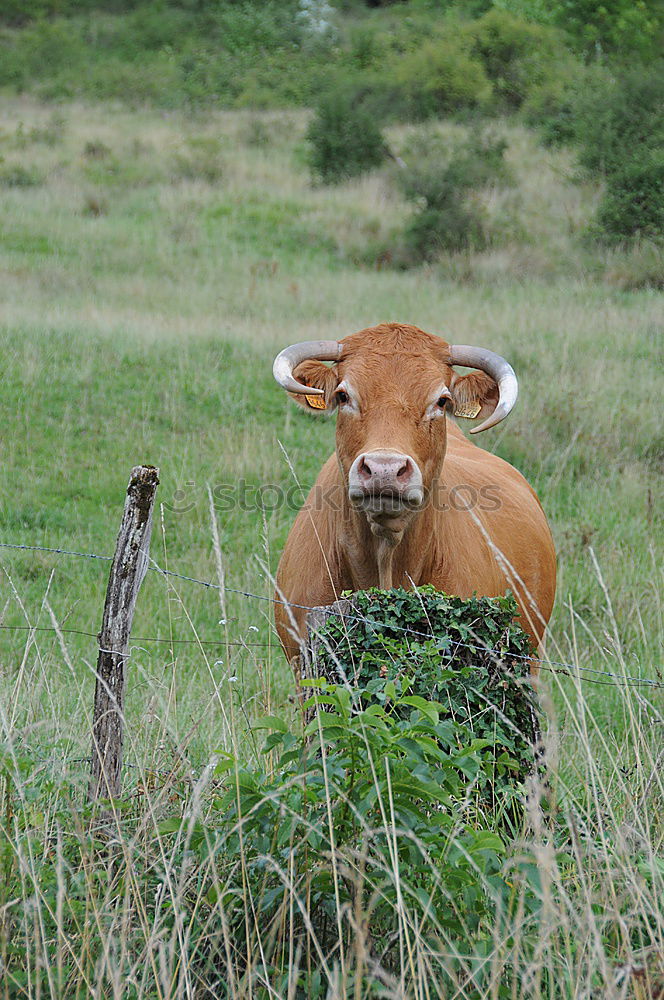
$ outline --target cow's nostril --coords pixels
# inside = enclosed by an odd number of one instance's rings
[[[414,508],[421,504],[423,497],[422,477],[416,461],[406,454],[386,451],[368,451],[357,456],[349,472],[349,496],[352,502],[382,504],[389,502],[397,504],[397,509]]]

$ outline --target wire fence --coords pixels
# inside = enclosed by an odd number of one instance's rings
[[[652,689],[664,689],[664,682],[649,678],[637,677],[567,662],[509,653],[509,658],[535,662],[540,669],[553,673],[573,677],[583,676],[583,680],[594,684],[615,687],[646,687]],[[230,593],[246,598],[306,611],[316,611],[317,607],[289,602],[216,583],[162,568],[155,563],[147,569],[166,577],[185,581],[208,589]],[[271,648],[275,643],[253,641],[203,638],[187,639],[176,639],[160,636],[132,636],[132,643],[140,642],[179,645],[254,648]],[[357,622],[378,629],[387,629],[427,640],[436,638],[431,632],[427,633],[391,622],[385,623],[363,616],[329,608],[329,612],[348,621]],[[36,552],[41,552],[93,560],[112,562],[111,556],[47,546],[0,542],[0,548]],[[98,639],[97,633],[82,629],[65,627],[0,624],[0,630],[71,634]],[[506,654],[485,645],[454,641],[455,647],[491,654],[502,660]]]

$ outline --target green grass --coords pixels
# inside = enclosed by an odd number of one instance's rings
[[[7,191],[0,242],[4,276],[5,440],[2,519],[6,539],[109,553],[113,545],[125,480],[133,463],[147,460],[162,467],[161,502],[170,504],[176,489],[186,489],[190,512],[164,512],[165,545],[170,565],[206,580],[213,571],[206,489],[242,479],[254,486],[271,482],[287,490],[292,478],[278,443],[285,448],[303,485],[310,484],[333,445],[333,423],[309,420],[292,407],[271,381],[271,357],[286,342],[311,336],[336,337],[383,319],[404,319],[457,341],[486,344],[510,357],[521,379],[522,400],[509,425],[484,443],[518,465],[539,492],[557,537],[560,581],[552,648],[560,660],[574,655],[566,603],[597,627],[605,618],[605,601],[588,552],[592,545],[618,609],[624,650],[647,670],[655,637],[638,623],[652,616],[652,573],[661,439],[657,409],[661,296],[651,290],[628,294],[598,281],[571,237],[569,220],[592,208],[576,187],[560,178],[562,154],[544,154],[523,130],[507,129],[512,163],[529,162],[519,192],[523,239],[484,254],[448,256],[438,267],[397,274],[355,264],[360,249],[388,242],[407,212],[384,172],[338,189],[312,189],[297,152],[306,119],[297,113],[265,116],[266,146],[247,143],[254,115],[228,113],[192,122],[71,105],[59,144],[5,142],[7,160],[29,164],[37,155],[48,179],[42,188]],[[269,594],[253,557],[268,547],[273,571],[294,512],[235,509],[219,517],[229,585]],[[89,630],[99,617],[105,574],[101,566],[40,557],[44,566],[58,566],[49,594],[56,614]],[[221,180],[183,179],[170,169],[176,152],[215,139],[225,153]],[[163,581],[150,577],[139,605],[138,634],[159,634],[169,623]],[[33,572],[34,558],[12,555],[10,568],[31,616],[38,613],[46,581],[34,581],[24,594],[20,581]],[[6,107],[5,132],[10,138],[20,120],[38,133],[49,113],[26,100]],[[186,586],[182,599],[214,639],[217,615],[210,593]],[[92,141],[109,147],[124,176],[90,175],[86,145]],[[262,624],[267,608],[241,600],[233,603],[243,625]],[[288,673],[276,657],[280,697],[289,684]],[[86,211],[87,198],[105,206],[98,217]],[[464,284],[448,279],[460,267],[467,269]],[[397,130],[393,138],[407,147],[409,133]],[[73,598],[73,581],[82,578],[86,586]],[[158,531],[153,545],[161,556],[164,541]],[[177,664],[186,671],[188,653],[180,652]],[[587,643],[593,664],[603,658]],[[519,263],[530,255],[531,275]]]
[[[519,186],[507,207],[497,192],[484,193],[485,211],[515,213],[516,223],[500,246],[479,255],[450,255],[430,267],[399,273],[374,264],[409,215],[386,170],[331,190],[312,187],[301,154],[307,114],[235,112],[192,117],[64,104],[54,141],[44,142],[53,111],[28,99],[4,101],[0,125],[5,163],[41,171],[43,184],[3,188],[0,252],[3,440],[0,473],[0,540],[112,554],[130,468],[147,461],[162,469],[151,554],[160,565],[203,580],[217,579],[206,486],[275,484],[285,490],[294,483],[282,447],[305,488],[334,447],[334,422],[309,418],[289,403],[270,376],[275,351],[294,340],[338,337],[382,320],[409,321],[455,342],[481,344],[506,355],[520,376],[521,401],[508,422],[481,442],[517,465],[537,490],[552,524],[559,560],[558,599],[548,646],[550,657],[620,674],[661,677],[660,534],[662,295],[650,288],[626,292],[612,276],[629,265],[626,256],[591,257],[576,241],[598,197],[597,189],[572,184],[567,153],[542,151],[527,130],[503,124]],[[270,602],[228,593],[225,629],[216,592],[150,573],[140,593],[133,634],[195,641],[182,645],[135,640],[128,666],[127,741],[125,783],[132,816],[140,816],[146,782],[164,785],[150,807],[158,819],[179,808],[190,792],[151,776],[175,767],[194,781],[213,753],[234,748],[249,761],[256,751],[247,723],[264,714],[292,712],[293,680],[270,627]],[[29,759],[37,769],[21,793],[12,764],[4,764],[6,804],[42,840],[67,816],[67,795],[76,798],[88,755],[96,639],[67,633],[0,631],[0,698],[7,760]],[[636,821],[652,855],[662,850],[661,774],[651,770],[661,748],[662,692],[625,696],[613,689],[544,673],[544,683],[553,696],[552,739],[559,757],[557,772],[593,815],[607,837]],[[96,633],[100,623],[108,566],[95,561],[0,549],[0,610],[3,625],[59,626]],[[295,510],[262,510],[255,504],[216,511],[227,586],[265,597]],[[136,865],[149,864],[155,845],[135,836]],[[404,154],[414,130],[399,127],[389,137]],[[87,143],[103,143],[111,152],[97,160],[85,152]],[[177,489],[192,509],[174,512]],[[196,638],[219,641],[221,647],[196,645]]]

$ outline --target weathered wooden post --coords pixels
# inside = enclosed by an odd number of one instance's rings
[[[125,674],[125,661],[129,654],[129,640],[138,592],[148,566],[153,509],[159,470],[152,466],[136,466],[131,472],[121,525],[109,577],[104,608],[97,663],[92,739],[91,778],[89,786],[89,800],[119,798],[123,743]]]

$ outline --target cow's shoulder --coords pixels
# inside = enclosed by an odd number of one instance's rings
[[[533,498],[540,507],[537,495],[522,473],[500,456],[486,450],[467,438],[454,422],[449,421],[447,451],[444,466],[444,481],[449,484],[467,484],[479,487],[487,485],[495,485],[501,488],[505,500],[509,501],[510,495],[516,504],[527,498]]]

